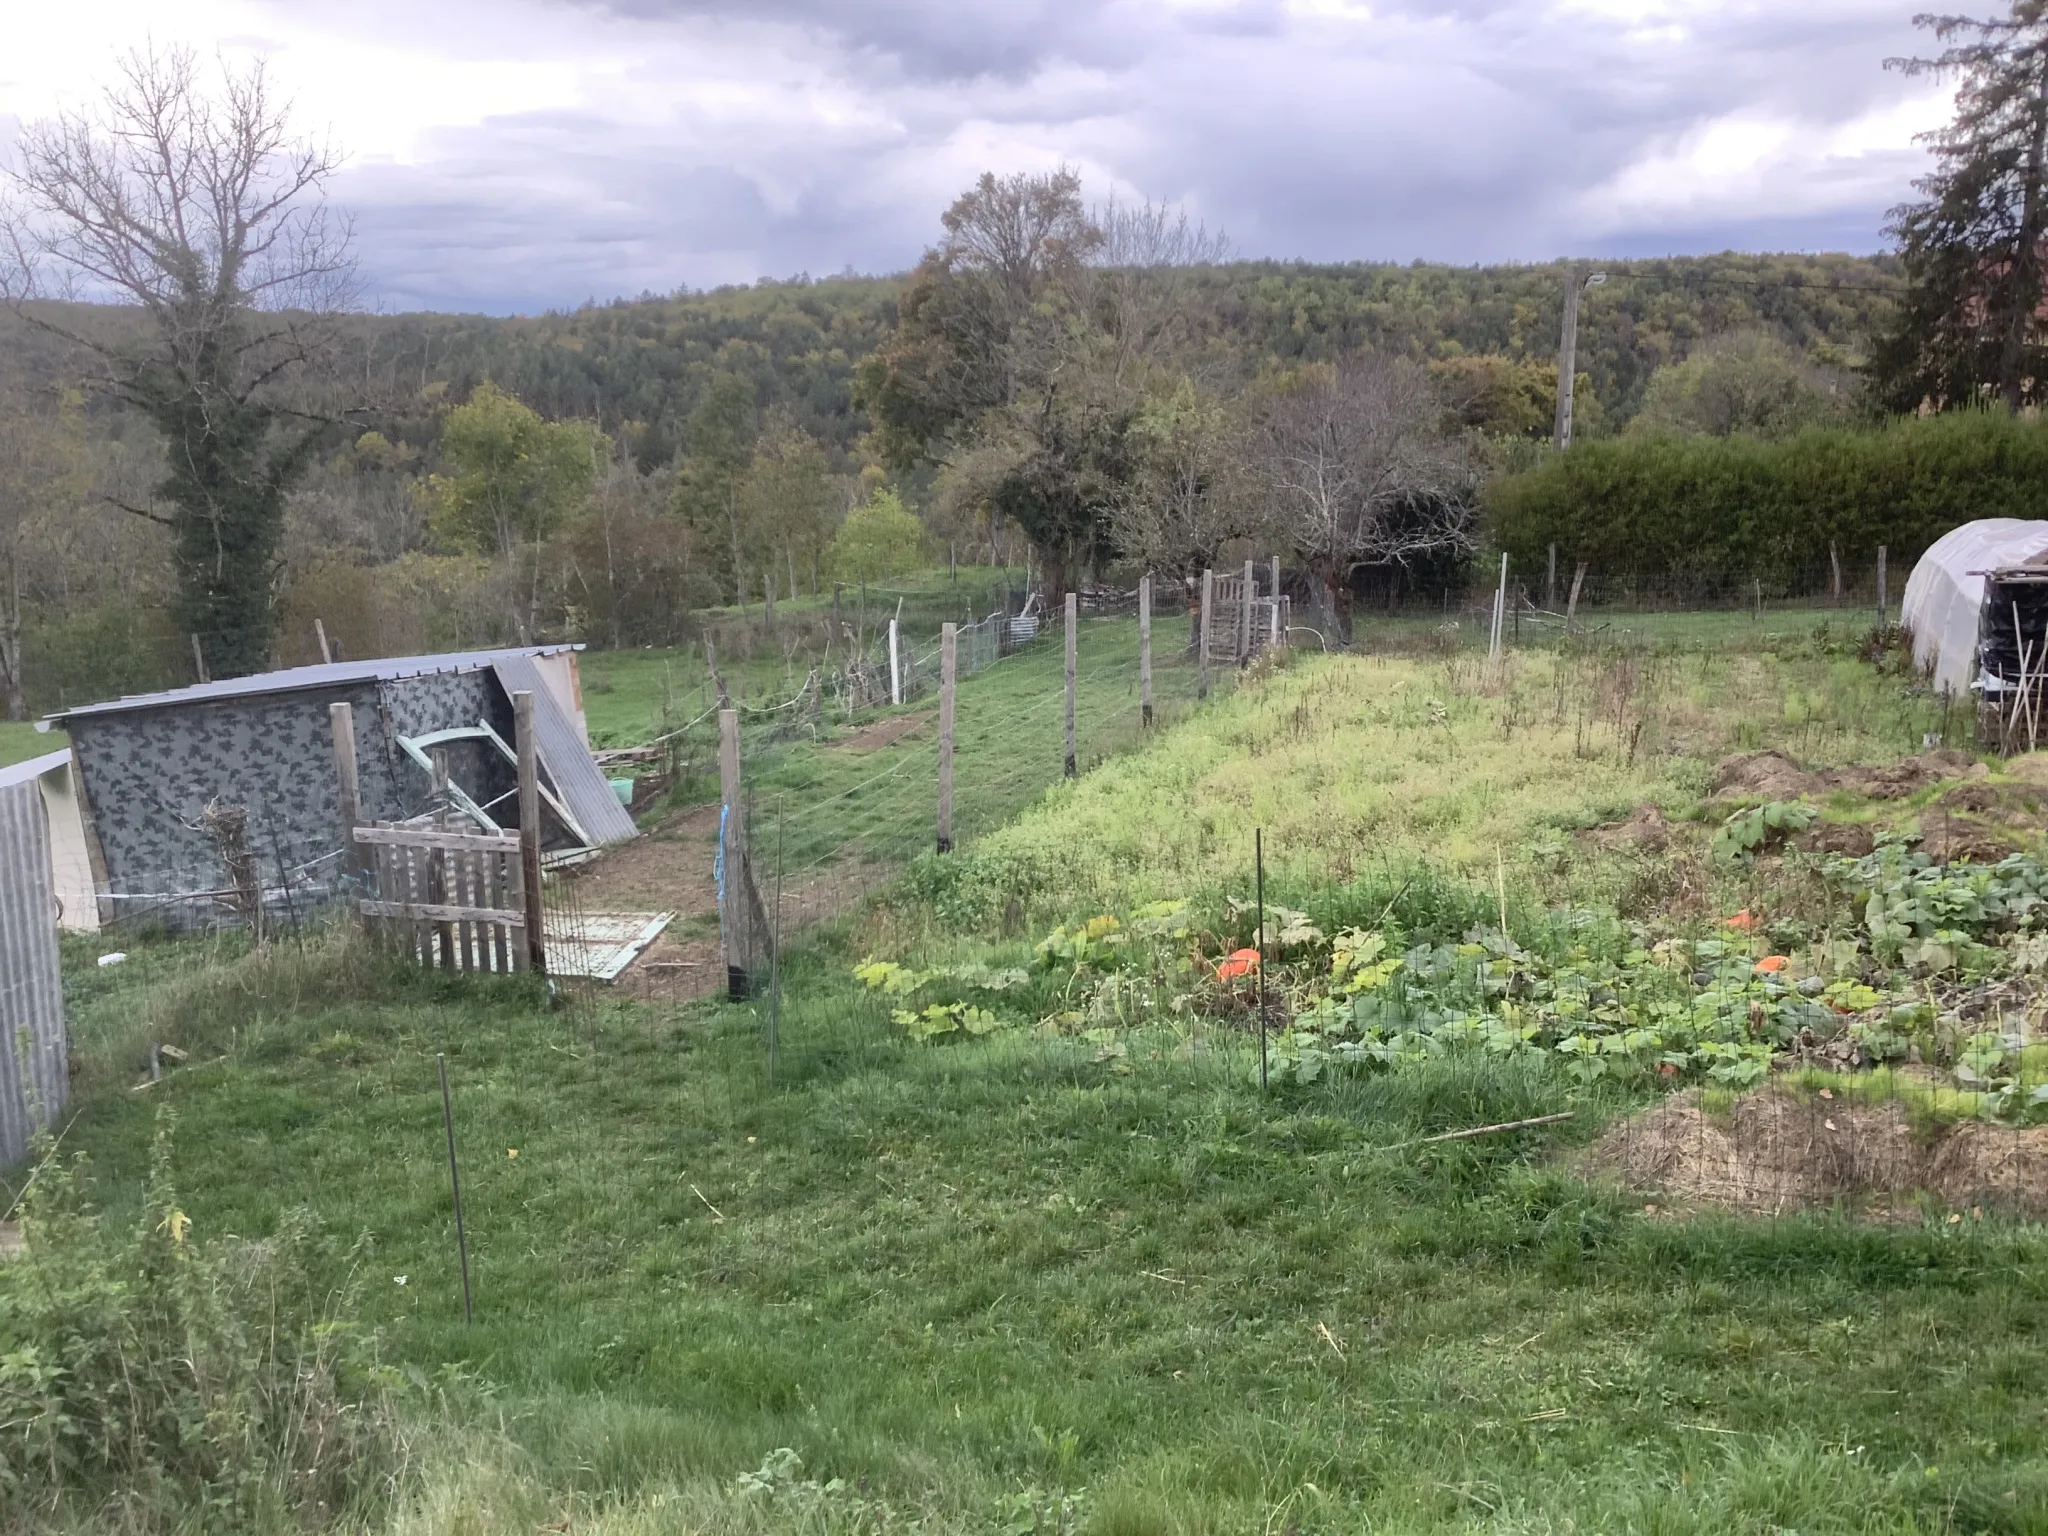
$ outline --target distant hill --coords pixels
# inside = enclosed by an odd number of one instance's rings
[[[777,282],[657,299],[632,300],[527,318],[411,314],[357,317],[349,323],[365,347],[360,365],[409,393],[436,383],[458,398],[487,377],[551,416],[591,415],[629,438],[647,468],[679,452],[682,426],[710,379],[730,372],[752,380],[760,404],[785,406],[812,433],[844,450],[866,429],[850,395],[853,368],[893,326],[900,277]],[[1202,348],[1253,369],[1263,360],[1318,360],[1363,347],[1392,349],[1421,359],[1490,352],[1521,359],[1552,359],[1557,347],[1566,265],[1490,266],[1238,262],[1200,272]],[[1581,316],[1579,367],[1590,376],[1609,431],[1635,414],[1650,373],[1712,335],[1761,325],[1825,362],[1855,362],[1890,309],[1898,271],[1890,258],[1731,254],[1598,264],[1610,281],[1590,293]],[[37,372],[59,367],[57,350],[36,342],[16,349],[14,366]],[[92,324],[120,325],[119,313],[101,313]]]

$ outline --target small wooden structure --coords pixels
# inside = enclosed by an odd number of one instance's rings
[[[1204,667],[1243,666],[1268,648],[1286,646],[1290,619],[1288,599],[1276,592],[1268,597],[1257,596],[1256,566],[1248,561],[1242,573],[1229,575],[1205,572],[1203,586],[1205,609],[1198,636],[1199,661]]]

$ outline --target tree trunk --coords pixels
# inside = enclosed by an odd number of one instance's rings
[[[1039,550],[1042,568],[1048,616],[1062,611],[1070,579],[1068,551],[1056,547]]]
[[[2001,385],[2010,414],[2017,415],[2022,408],[2022,369],[2026,334],[2040,304],[2039,258],[2043,197],[2044,160],[2048,160],[2048,73],[2037,84],[2026,165],[2021,223],[2018,233],[2012,277],[2014,290],[2001,353]]]
[[[21,630],[18,616],[10,615],[4,630],[0,630],[0,674],[4,674],[7,704],[7,718],[11,721],[20,721],[28,718],[21,670]]]

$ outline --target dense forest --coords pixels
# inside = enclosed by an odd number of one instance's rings
[[[712,381],[735,374],[753,385],[759,407],[784,406],[806,431],[849,452],[868,423],[853,402],[853,368],[892,331],[903,280],[891,277],[785,281],[664,298],[625,300],[530,319],[407,315],[358,320],[366,361],[397,379],[444,383],[456,399],[487,378],[553,419],[584,415],[630,437],[643,468],[651,469],[682,452],[685,422]],[[1260,362],[1326,361],[1360,349],[1387,350],[1422,361],[1478,354],[1555,363],[1567,265],[1477,266],[1232,262],[1195,273],[1201,341],[1212,363],[1256,369]],[[1617,430],[1634,415],[1655,369],[1683,359],[1706,337],[1762,327],[1825,364],[1859,362],[1901,290],[1894,263],[1887,258],[1732,254],[1596,264],[1609,278],[1581,313],[1578,359],[1597,396],[1596,422]]]

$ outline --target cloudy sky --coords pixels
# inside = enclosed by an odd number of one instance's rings
[[[1092,193],[1177,202],[1229,235],[1238,254],[1284,258],[1493,261],[1741,249],[1870,251],[1921,162],[1912,137],[1945,117],[1941,93],[1880,69],[1883,58],[1916,48],[1907,0],[431,0],[0,0],[0,155],[20,123],[89,100],[117,53],[144,40],[188,44],[230,62],[264,55],[306,130],[331,136],[349,155],[333,195],[355,213],[366,291],[374,306],[528,312],[648,290],[907,267],[935,234],[939,210],[978,173],[1074,164]]]

